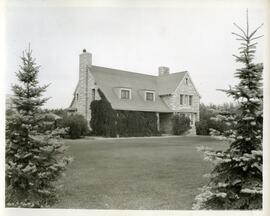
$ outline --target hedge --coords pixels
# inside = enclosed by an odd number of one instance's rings
[[[96,100],[92,102],[90,106],[91,110],[91,116],[90,125],[92,129],[92,133],[95,135],[109,137],[114,137],[118,135],[123,137],[132,136],[146,136],[159,135],[159,132],[157,130],[157,118],[155,113],[151,112],[127,111],[114,110],[109,102],[103,93],[99,88],[98,92],[102,100]]]
[[[157,118],[155,113],[151,112],[130,111],[122,111],[118,110],[117,113],[117,134],[124,137],[129,136],[149,136],[158,135],[160,134],[157,129]]]
[[[92,133],[95,135],[109,137],[115,137],[116,135],[116,114],[115,110],[113,110],[111,105],[103,93],[99,88],[98,92],[101,98],[101,100],[93,100],[90,106],[91,112],[91,116],[90,125],[92,129]]]

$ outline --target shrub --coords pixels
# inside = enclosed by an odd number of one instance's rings
[[[46,113],[53,113],[59,116],[60,117],[64,118],[69,115],[68,114],[68,113],[66,109],[43,109],[43,112]]]
[[[190,119],[184,115],[174,115],[172,119],[173,126],[172,131],[173,129],[173,134],[176,135],[181,135],[188,131],[191,127],[190,126]]]
[[[100,136],[111,137],[115,137],[116,135],[116,114],[115,110],[113,110],[111,105],[103,93],[99,88],[98,92],[101,98],[101,100],[93,100],[90,106],[91,110],[91,116],[90,125],[93,131],[93,134]]]
[[[157,129],[157,118],[155,113],[149,112],[129,111],[117,111],[117,133],[121,136],[146,136],[159,135],[159,133]]]
[[[226,123],[222,121],[215,121],[214,118],[218,115],[222,113],[236,113],[236,106],[232,104],[228,104],[224,103],[224,104],[216,106],[217,105],[208,105],[200,104],[200,121],[195,123],[196,129],[196,134],[199,135],[210,135],[211,128],[222,132],[228,129],[228,125],[224,124]]]
[[[63,120],[62,124],[64,128],[68,128],[67,133],[68,136],[73,139],[79,138],[87,134],[88,130],[87,122],[83,116],[78,114],[73,114],[75,115],[66,116]]]

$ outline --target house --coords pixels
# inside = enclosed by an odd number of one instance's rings
[[[92,64],[92,54],[88,52],[84,49],[82,54],[79,57],[79,80],[76,88],[74,92],[74,96],[68,111],[71,112],[76,112],[83,115],[89,123],[91,116],[90,104],[94,100],[99,100],[98,88],[103,92],[108,100],[111,104],[113,109],[118,110],[138,111],[147,112],[154,112],[157,116],[157,129],[163,133],[171,133],[172,127],[171,116],[178,114],[184,114],[190,118],[191,122],[191,128],[190,133],[195,135],[195,122],[199,120],[199,106],[200,96],[188,72],[186,71],[174,73],[170,73],[169,68],[164,66],[159,67],[157,76],[143,74],[97,66]]]

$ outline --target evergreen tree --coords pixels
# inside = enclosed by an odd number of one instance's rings
[[[64,131],[60,130],[48,131],[42,134],[39,129],[42,127],[43,117],[41,110],[42,105],[49,99],[42,98],[42,94],[46,91],[47,85],[40,87],[37,77],[40,67],[36,65],[35,61],[32,57],[32,51],[29,49],[23,52],[23,56],[21,57],[22,63],[18,72],[16,75],[20,83],[12,86],[14,94],[13,102],[16,108],[15,114],[8,116],[6,123],[6,205],[10,207],[44,207],[53,203],[57,198],[57,188],[55,184],[56,181],[65,168],[70,159],[63,156],[65,147],[61,141],[59,135]]]
[[[239,104],[236,114],[232,115],[219,115],[217,118],[218,121],[224,121],[230,126],[230,129],[222,133],[213,130],[213,135],[218,135],[230,143],[228,149],[224,151],[215,151],[208,149],[203,150],[207,159],[211,161],[215,164],[214,168],[209,175],[210,179],[209,183],[201,189],[202,191],[195,199],[193,209],[262,209],[262,143],[263,121],[263,104],[262,77],[263,65],[253,63],[255,50],[257,44],[255,40],[262,36],[254,36],[261,26],[251,32],[249,31],[248,14],[247,17],[247,22],[245,30],[236,24],[235,25],[240,31],[240,33],[232,33],[241,41],[240,54],[235,56],[237,62],[241,63],[245,66],[237,70],[235,76],[241,81],[234,88],[230,87],[229,90],[223,90],[228,96],[232,96]]]

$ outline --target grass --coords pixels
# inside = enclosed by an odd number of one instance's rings
[[[74,160],[66,172],[66,176],[61,179],[63,186],[59,202],[53,208],[75,208],[98,209],[150,209],[157,210],[162,209],[187,210],[191,209],[194,198],[199,192],[198,188],[208,181],[202,176],[211,170],[211,164],[203,160],[203,155],[197,151],[196,147],[202,145],[220,149],[225,147],[218,141],[209,137],[196,137],[145,138],[125,139],[115,139],[93,140],[86,139],[76,140],[66,140],[66,144],[70,147],[67,154],[74,156]]]

